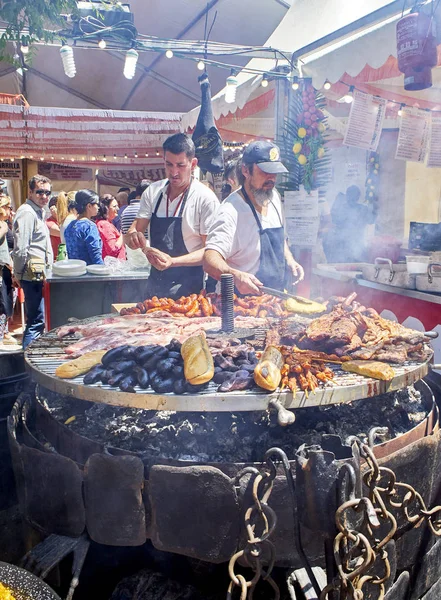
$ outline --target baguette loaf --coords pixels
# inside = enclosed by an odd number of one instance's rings
[[[214,364],[212,356],[205,337],[202,333],[187,339],[182,345],[181,352],[184,362],[184,375],[186,380],[193,385],[199,385],[210,381],[214,375]]]
[[[65,363],[57,367],[55,374],[57,377],[70,379],[86,373],[93,367],[101,362],[101,358],[106,352],[106,350],[98,350],[86,353],[82,356]]]
[[[266,348],[254,370],[254,380],[257,385],[262,388],[271,391],[276,390],[280,383],[281,379],[281,369],[283,365],[283,357],[277,347],[271,345]]]

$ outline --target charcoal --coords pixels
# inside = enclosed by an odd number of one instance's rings
[[[248,462],[261,461],[267,449],[277,445],[285,451],[290,459],[294,459],[297,448],[304,443],[308,445],[320,444],[322,434],[337,434],[345,441],[349,436],[356,435],[366,442],[369,430],[373,427],[388,427],[389,433],[386,440],[396,437],[413,428],[427,416],[420,393],[412,386],[398,391],[345,404],[296,409],[296,422],[288,427],[279,427],[276,414],[266,412],[202,413],[150,411],[82,401],[41,389],[40,399],[56,419],[63,424],[71,415],[77,417],[66,426],[77,433],[103,444],[137,452],[144,461],[157,457],[200,462]]]

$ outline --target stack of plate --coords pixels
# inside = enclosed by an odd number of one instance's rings
[[[87,271],[89,274],[98,275],[110,275],[111,273],[111,268],[104,264],[93,264],[87,266]]]
[[[81,260],[67,259],[61,261],[55,262],[52,267],[52,271],[54,275],[60,276],[71,277],[81,276],[87,273],[87,263]]]

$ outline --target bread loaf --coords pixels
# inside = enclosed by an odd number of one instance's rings
[[[280,383],[281,379],[281,369],[283,365],[283,358],[281,352],[274,346],[271,345],[266,348],[254,370],[254,380],[257,385],[262,388],[271,391],[276,390]]]
[[[358,374],[376,379],[388,381],[394,378],[395,372],[391,366],[383,362],[372,360],[355,360],[342,363],[342,368],[344,371]]]
[[[182,345],[181,352],[184,362],[184,375],[186,380],[193,385],[199,385],[210,381],[214,375],[214,364],[212,356],[205,337],[202,333],[187,339]]]
[[[106,352],[106,350],[99,350],[86,353],[80,357],[72,360],[61,365],[56,369],[55,374],[57,377],[70,379],[86,373],[93,367],[101,362],[101,358]]]

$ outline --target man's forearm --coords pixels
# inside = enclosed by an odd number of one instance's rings
[[[172,257],[172,267],[179,267],[198,266],[202,265],[204,254],[205,248],[200,249],[192,252],[178,257]]]
[[[230,267],[220,253],[215,250],[207,249],[205,252],[203,260],[203,266],[206,273],[215,279],[219,281],[222,274],[229,274],[236,275],[237,270]]]
[[[284,250],[284,256],[285,260],[288,265],[288,266],[294,262],[296,262],[289,248],[287,241],[285,239]]]

